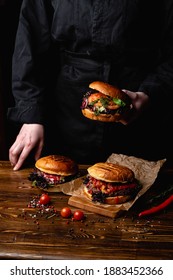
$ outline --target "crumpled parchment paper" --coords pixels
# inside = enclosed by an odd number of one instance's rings
[[[124,203],[123,204],[111,205],[102,204],[98,202],[93,202],[86,198],[86,197],[83,193],[83,177],[78,178],[68,183],[63,184],[61,187],[61,191],[66,194],[72,196],[77,196],[81,198],[81,197],[87,200],[87,202],[93,204],[93,203],[99,207],[103,207],[108,208],[108,207],[117,213],[124,210],[126,211],[130,209],[130,208],[140,196],[141,196],[152,186],[156,179],[158,175],[160,169],[163,165],[165,163],[166,159],[162,159],[157,161],[150,161],[139,158],[133,156],[129,156],[121,154],[111,154],[107,160],[107,162],[116,163],[129,167],[134,173],[137,180],[139,180],[142,185],[142,188],[134,199]]]

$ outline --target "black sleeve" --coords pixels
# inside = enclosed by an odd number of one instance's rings
[[[21,8],[13,56],[12,67],[12,89],[15,102],[15,106],[8,109],[8,118],[13,121],[20,123],[43,123],[44,119],[45,101],[44,103],[45,93],[45,77],[46,63],[49,55],[51,38],[50,37],[50,20],[46,6],[48,2],[47,0],[23,0]]]
[[[161,39],[159,48],[160,56],[159,63],[155,69],[150,73],[148,75],[141,85],[138,91],[142,91],[146,93],[150,96],[151,100],[158,104],[163,103],[163,104],[167,103],[171,100],[173,100],[173,0],[166,0],[162,2],[164,2],[163,17],[163,28],[164,29],[160,30],[161,35]]]

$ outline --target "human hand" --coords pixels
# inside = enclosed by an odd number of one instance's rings
[[[35,152],[34,156],[36,161],[39,158],[43,147],[44,139],[44,129],[43,125],[37,124],[24,124],[21,129],[15,141],[9,150],[9,159],[13,168],[13,170],[19,170],[23,164],[25,160],[33,149],[34,148],[35,148]]]
[[[147,95],[143,92],[134,92],[127,90],[123,89],[123,90],[131,99],[132,103],[130,111],[128,112],[124,115],[122,120],[119,121],[125,125],[126,125],[130,123],[139,117],[142,113],[149,105],[149,99],[148,95]]]

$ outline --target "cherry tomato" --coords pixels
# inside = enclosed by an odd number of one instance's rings
[[[48,194],[44,193],[43,193],[40,198],[39,201],[39,203],[45,205],[49,203],[51,199],[50,198]]]
[[[66,207],[62,208],[62,209],[60,213],[63,218],[69,218],[72,214],[71,209],[69,207]]]
[[[79,221],[84,219],[84,213],[82,211],[78,210],[76,210],[73,215],[73,217],[74,219]]]

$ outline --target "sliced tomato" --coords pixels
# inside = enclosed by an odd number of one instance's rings
[[[99,98],[104,98],[107,96],[105,94],[98,92],[96,93],[91,94],[88,98],[88,103],[91,103],[95,101],[101,99]]]

